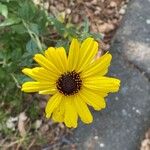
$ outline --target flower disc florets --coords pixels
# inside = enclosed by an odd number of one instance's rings
[[[57,88],[59,91],[61,93],[67,96],[68,95],[72,95],[76,93],[81,89],[82,81],[80,78],[80,77],[79,73],[77,73],[74,71],[70,72],[68,72],[64,74],[62,74],[59,78],[57,82]]]

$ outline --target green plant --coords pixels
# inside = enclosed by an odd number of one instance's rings
[[[85,39],[87,37],[92,36],[97,39],[101,39],[103,37],[99,34],[90,33],[88,20],[86,19],[82,26],[77,30],[77,28],[69,22],[67,23],[63,23],[50,14],[45,10],[41,7],[36,5],[30,0],[1,0],[0,5],[0,66],[0,103],[4,103],[4,105],[0,107],[5,112],[7,108],[11,108],[9,109],[8,114],[13,110],[14,114],[22,111],[24,102],[22,99],[23,94],[20,90],[21,85],[25,80],[30,80],[21,74],[21,69],[25,67],[30,67],[35,65],[32,59],[35,53],[43,53],[44,48],[45,50],[49,45],[55,46],[64,46],[68,51],[68,46],[71,38],[75,37],[81,40]],[[32,109],[34,110],[35,108],[31,106],[29,111],[29,115],[37,116],[33,113]]]

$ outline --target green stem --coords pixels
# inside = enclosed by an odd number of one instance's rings
[[[17,87],[20,88],[22,87],[20,86],[19,83],[13,73],[11,73],[11,75],[16,84]]]
[[[30,30],[27,24],[24,20],[22,20],[23,24],[27,30],[31,38],[37,45],[41,53],[43,53],[43,51],[41,43],[38,36],[33,32]]]

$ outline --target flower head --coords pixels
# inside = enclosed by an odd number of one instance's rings
[[[23,69],[22,72],[30,77],[35,81],[25,82],[22,86],[22,91],[27,92],[37,92],[40,94],[48,94],[52,95],[48,101],[45,109],[46,117],[48,118],[52,117],[53,120],[57,122],[64,122],[67,127],[77,127],[78,117],[80,117],[83,122],[88,124],[92,122],[93,118],[89,110],[88,106],[92,106],[96,110],[100,110],[106,108],[106,103],[104,99],[109,92],[117,92],[119,88],[120,84],[120,80],[103,76],[108,72],[108,68],[112,57],[111,54],[107,53],[98,59],[94,59],[98,51],[98,43],[92,38],[88,38],[80,44],[77,39],[73,39],[70,46],[68,57],[63,47],[56,48],[52,47],[48,48],[43,55],[41,54],[35,54],[34,59],[41,67],[36,67],[32,69],[28,68]]]

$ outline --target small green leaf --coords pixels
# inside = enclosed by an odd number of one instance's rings
[[[84,19],[83,26],[83,31],[84,33],[88,33],[89,31],[89,21],[87,17]]]
[[[0,4],[0,14],[2,14],[6,19],[8,15],[8,10],[7,6],[1,3]]]
[[[3,49],[1,47],[0,52],[0,60],[3,60],[4,58]]]
[[[4,70],[2,69],[4,68],[0,68],[0,79],[5,79],[5,75],[6,75]]]
[[[27,31],[25,27],[21,24],[16,24],[12,26],[11,27],[12,31],[19,34],[23,34],[27,33]]]
[[[102,40],[104,37],[104,35],[100,33],[90,33],[90,34],[94,39],[98,40]]]
[[[33,56],[34,54],[38,53],[38,47],[36,43],[31,39],[32,40],[28,41],[28,43],[26,45],[26,49],[29,53],[29,54]]]
[[[15,62],[19,61],[20,57],[21,59],[22,53],[22,52],[20,48],[17,48],[13,50],[11,56],[12,61]]]
[[[20,18],[12,17],[13,18],[9,18],[5,20],[1,23],[0,22],[0,27],[3,27],[8,26],[19,23],[21,21]]]
[[[72,37],[76,38],[78,34],[78,32],[74,26],[72,25],[68,26],[70,27],[66,26],[66,32],[68,35],[67,34],[68,38]]]
[[[65,25],[58,20],[52,16],[49,16],[48,18],[50,22],[56,29],[59,34],[62,35],[65,33]]]
[[[29,29],[34,33],[37,35],[39,35],[39,29],[38,24],[32,23],[30,24],[29,25]]]
[[[27,21],[32,21],[32,20],[34,17],[36,11],[36,7],[33,3],[32,1],[26,0],[21,4],[21,6],[19,10],[19,14],[21,18]]]
[[[33,55],[30,54],[32,53],[26,52],[25,52],[22,57],[21,59],[23,60],[20,62],[20,67],[22,67],[22,68],[26,66],[32,66],[33,64],[33,57],[32,59]]]
[[[80,35],[79,36],[80,41],[82,41],[89,37],[91,37],[90,33],[83,33]]]

